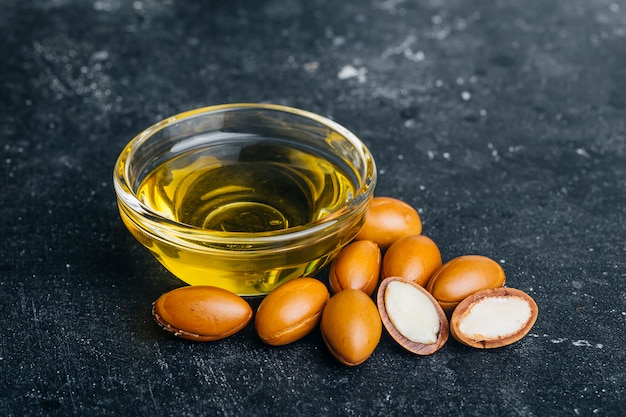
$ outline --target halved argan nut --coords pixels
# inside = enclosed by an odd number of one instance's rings
[[[473,294],[462,301],[454,311],[450,321],[450,332],[456,340],[471,347],[488,349],[509,345],[521,339],[530,331],[538,316],[538,308],[534,300],[527,294],[521,290],[510,288],[498,288],[483,290]]]
[[[420,355],[429,355],[440,349],[447,341],[449,334],[449,325],[445,312],[434,298],[421,286],[413,282],[407,281],[399,277],[389,277],[382,281],[377,294],[377,303],[383,324],[389,333],[402,347],[411,352]]]

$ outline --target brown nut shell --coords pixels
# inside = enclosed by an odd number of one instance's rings
[[[503,269],[496,261],[481,255],[464,255],[453,259],[442,265],[432,276],[428,282],[426,288],[439,303],[449,316],[459,303],[470,295],[481,290],[501,287],[505,285],[506,277]]]
[[[454,339],[466,345],[477,348],[486,349],[501,347],[517,342],[527,334],[533,326],[538,316],[538,308],[533,298],[521,290],[510,288],[497,288],[476,292],[465,299],[457,306],[450,320],[450,331]]]
[[[329,272],[329,282],[332,293],[336,293],[342,290],[351,288],[361,290],[368,295],[372,295],[376,288],[380,274],[381,256],[381,252],[378,246],[374,242],[367,240],[354,241],[343,248],[339,255],[332,261]]]
[[[382,281],[377,294],[377,303],[383,324],[393,339],[405,349],[417,355],[429,355],[441,349],[448,339],[449,335],[449,324],[445,313],[436,300],[421,286],[413,282],[407,281],[400,277],[388,277]]]
[[[267,295],[259,305],[255,318],[255,329],[261,340],[267,344],[275,346],[288,344],[300,339],[312,331],[319,321],[323,308],[330,296],[326,286],[318,280],[313,278],[298,278],[282,284]]]
[[[422,224],[420,216],[414,208],[408,204],[400,200],[389,197],[374,197],[368,211],[365,223],[362,229],[356,237],[355,240],[370,240],[374,242],[383,250],[387,249],[395,241],[405,236],[421,234],[422,228]]]
[[[442,264],[442,259],[440,251],[438,247],[434,241],[425,235],[410,235],[402,238],[393,243],[387,250],[383,258],[381,270],[382,279],[389,277],[401,277],[406,280],[414,282],[423,287],[425,286],[432,275]]]
[[[354,289],[346,289],[332,296],[324,308],[320,324],[321,333],[325,344],[332,355],[341,363],[347,366],[355,366],[361,364],[369,358],[379,343],[382,333],[382,324],[377,308],[371,298],[362,291]]]
[[[166,330],[181,338],[194,341],[213,341],[225,338],[234,334],[245,327],[252,318],[252,310],[249,304],[241,297],[227,290],[210,286],[187,286],[172,290],[160,296],[153,305],[152,314],[156,321]]]

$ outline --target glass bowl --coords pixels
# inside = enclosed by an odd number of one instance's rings
[[[201,108],[170,117],[146,129],[130,141],[121,152],[114,169],[114,185],[122,221],[136,239],[150,251],[173,274],[190,285],[211,285],[227,289],[243,296],[263,295],[290,278],[316,275],[360,230],[376,184],[375,162],[369,150],[355,135],[333,121],[303,110],[268,104],[231,104]]]

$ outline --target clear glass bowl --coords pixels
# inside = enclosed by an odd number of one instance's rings
[[[130,141],[120,154],[114,169],[114,183],[121,218],[128,229],[172,273],[190,285],[214,285],[245,296],[266,294],[285,281],[296,277],[316,275],[360,230],[376,184],[375,162],[369,150],[357,137],[340,125],[319,115],[288,107],[265,104],[230,104],[197,109],[170,117],[146,129]]]

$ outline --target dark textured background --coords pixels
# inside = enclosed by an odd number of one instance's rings
[[[299,0],[270,1],[114,0],[0,0],[0,414],[7,416],[48,415],[154,415],[158,416],[239,415],[621,416],[626,405],[624,336],[626,312],[626,3],[620,0],[365,0],[361,1]],[[286,104],[326,115],[352,130],[371,148],[380,170],[377,194],[401,198],[420,210],[425,232],[440,245],[444,259],[475,252],[497,259],[507,272],[508,285],[529,292],[539,304],[540,317],[528,337],[511,346],[491,351],[472,350],[452,341],[430,357],[413,357],[385,335],[372,357],[358,368],[343,368],[328,355],[317,331],[291,346],[273,348],[262,345],[251,328],[219,343],[196,344],[175,339],[158,328],[150,316],[150,304],[162,293],[181,285],[129,235],[119,220],[111,181],[113,164],[123,145],[135,134],[164,117],[199,106],[242,101]]]

